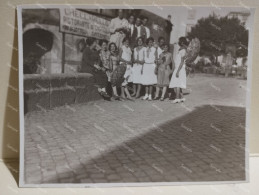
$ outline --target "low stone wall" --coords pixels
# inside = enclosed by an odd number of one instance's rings
[[[83,103],[102,98],[98,93],[93,75],[86,73],[77,73],[75,74],[62,74],[40,75],[36,74],[24,75],[24,109],[25,113],[32,111],[45,110],[60,106],[78,103]]]

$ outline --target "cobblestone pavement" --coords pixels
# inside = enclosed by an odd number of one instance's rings
[[[172,104],[169,100],[163,101],[147,101],[139,100],[133,101],[108,102],[103,100],[79,105],[66,106],[43,112],[32,112],[25,115],[25,183],[33,184],[44,183],[66,183],[147,182],[207,181],[245,180],[245,113],[246,81],[233,78],[224,78],[205,75],[196,75],[188,80],[188,88],[184,93],[191,92],[185,96],[187,101],[181,104]]]

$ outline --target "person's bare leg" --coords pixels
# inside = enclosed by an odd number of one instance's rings
[[[112,87],[113,93],[115,96],[118,96],[117,89],[117,87],[115,86]]]
[[[145,97],[144,95],[143,100],[147,100],[148,98],[149,87],[147,86],[145,86]]]
[[[141,85],[142,84],[137,84],[137,89],[136,98],[139,98],[140,97]]]
[[[166,91],[167,91],[167,87],[165,86],[164,86],[162,92],[162,96],[160,97],[164,99]]]
[[[148,99],[151,100],[152,100],[152,98],[153,86],[151,84],[149,87],[149,95]]]
[[[155,99],[159,97],[160,87],[156,86],[156,88]]]
[[[136,89],[137,91],[136,87],[137,89],[137,84],[133,84],[133,92],[132,96],[135,96],[136,94]]]
[[[121,87],[121,97],[125,99],[125,87]]]
[[[176,99],[180,99],[180,88],[177,87],[176,90]]]
[[[125,92],[128,99],[132,99],[132,98],[126,85],[125,90]]]

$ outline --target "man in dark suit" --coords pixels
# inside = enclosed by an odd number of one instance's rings
[[[140,16],[136,17],[136,20],[135,25],[137,29],[137,38],[140,37],[142,37],[144,41],[145,44],[146,38],[146,30],[144,26],[142,25],[142,21],[140,17],[138,17]]]
[[[129,37],[130,41],[130,48],[133,50],[136,45],[137,33],[137,29],[135,25],[134,26],[134,22],[135,18],[134,15],[130,15],[128,19],[128,22],[129,24],[127,36]]]

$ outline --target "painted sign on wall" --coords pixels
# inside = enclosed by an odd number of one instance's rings
[[[86,37],[94,37],[98,39],[105,39],[109,40],[110,35],[108,27],[110,23],[110,21],[94,15],[75,9],[71,9],[61,8],[60,11],[60,31],[66,33],[78,35]]]

